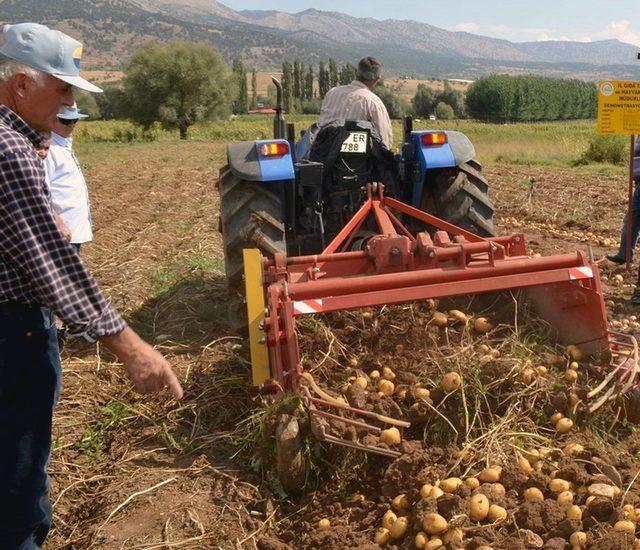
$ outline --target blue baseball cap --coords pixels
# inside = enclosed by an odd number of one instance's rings
[[[4,42],[0,48],[0,54],[33,68],[44,72],[85,91],[94,92],[102,92],[101,88],[97,87],[80,76],[79,68],[82,55],[82,44],[64,33],[49,28],[43,25],[35,23],[21,23],[13,25],[5,24],[2,30]]]
[[[74,102],[74,105],[70,107],[66,106],[62,107],[56,116],[60,119],[67,120],[76,120],[81,119],[88,118],[89,115],[81,113],[78,109],[76,104]]]

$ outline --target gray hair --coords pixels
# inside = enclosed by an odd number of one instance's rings
[[[12,76],[18,73],[23,73],[36,82],[40,86],[44,84],[45,80],[45,73],[37,69],[35,69],[1,54],[0,55],[0,83],[8,82]]]
[[[376,59],[372,57],[365,57],[358,62],[357,79],[361,81],[374,81],[380,78],[381,74],[382,64]]]

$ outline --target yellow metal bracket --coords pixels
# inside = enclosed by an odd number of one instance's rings
[[[262,259],[259,249],[243,249],[243,257],[248,321],[248,326],[253,386],[259,386],[270,377],[269,353],[266,344],[259,341],[266,335],[260,326],[265,317],[264,311],[266,306],[263,282]]]

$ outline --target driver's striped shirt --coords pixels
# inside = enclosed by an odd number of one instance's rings
[[[347,120],[371,122],[378,132],[384,145],[391,151],[393,144],[393,135],[391,123],[387,110],[381,99],[362,82],[354,80],[351,84],[335,87],[328,91],[323,101],[317,125],[321,127],[335,121],[343,122]]]

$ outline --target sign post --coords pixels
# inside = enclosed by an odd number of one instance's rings
[[[631,271],[631,236],[633,224],[633,214],[632,209],[635,135],[640,134],[640,81],[619,81],[607,80],[598,82],[598,133],[605,135],[625,135],[630,136],[630,159],[628,197],[628,207],[626,223],[626,257],[627,271]]]

